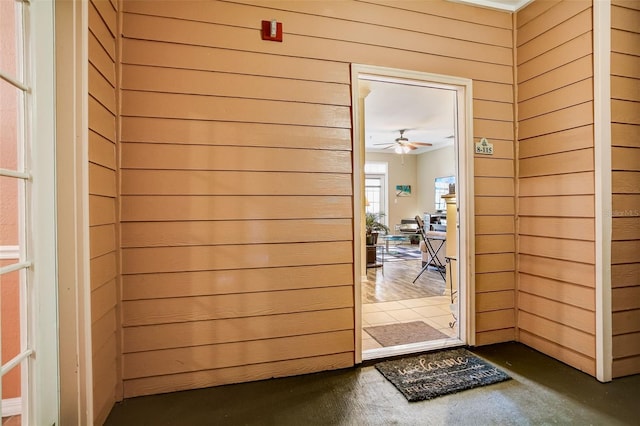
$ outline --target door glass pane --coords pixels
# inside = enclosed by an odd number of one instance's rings
[[[20,82],[23,82],[22,75],[22,4],[14,0],[0,0],[0,70],[4,74]]]
[[[20,281],[23,271],[14,271],[0,276],[0,284],[1,358],[3,366],[21,352],[21,336],[20,323],[21,319],[20,286]],[[2,407],[3,425],[19,425],[21,420],[19,416],[20,410],[22,369],[20,364],[8,371],[2,378]],[[5,247],[0,260],[0,268],[17,262],[17,252],[14,257]]]
[[[0,247],[7,246],[17,246],[19,243],[19,208],[18,185],[23,185],[22,180],[11,177],[0,176]]]
[[[23,124],[21,120],[24,95],[23,91],[10,84],[3,80],[0,80],[0,168],[19,171],[23,171],[20,159]],[[1,4],[5,0],[0,0]]]

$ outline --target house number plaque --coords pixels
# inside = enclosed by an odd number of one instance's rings
[[[480,141],[475,143],[475,154],[493,155],[493,144],[488,142],[486,138],[482,138]]]

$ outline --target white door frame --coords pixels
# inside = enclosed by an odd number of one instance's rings
[[[426,86],[456,91],[457,114],[456,127],[457,140],[456,149],[457,201],[458,205],[459,229],[457,246],[459,258],[458,262],[460,282],[458,286],[459,311],[462,315],[462,321],[458,321],[460,340],[451,345],[467,344],[473,346],[475,341],[475,255],[474,202],[474,162],[472,96],[472,80],[463,78],[405,70],[357,64],[351,64],[352,96],[353,158],[354,268],[355,363],[362,363],[362,321],[361,274],[363,269],[364,213],[364,186],[363,182],[364,154],[364,100],[366,96],[360,83],[360,77],[389,82],[405,82],[409,81]],[[419,348],[414,345],[392,348],[384,356],[391,356],[428,349],[428,345],[420,344]]]
[[[89,252],[88,155],[88,3],[84,1],[63,1],[55,3],[56,149],[57,177],[57,234],[63,237],[57,240],[59,292],[58,290],[60,373],[60,424],[79,425],[93,425],[93,386],[92,371]]]

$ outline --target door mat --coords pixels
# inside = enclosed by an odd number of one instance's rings
[[[440,396],[504,381],[512,378],[507,374],[464,349],[456,349],[431,353],[409,358],[386,361],[376,364],[376,369],[388,380],[411,402],[433,399]]]
[[[378,326],[365,327],[362,329],[373,338],[384,347],[393,346],[448,338],[448,336],[422,321],[414,321],[412,322],[391,324]]]

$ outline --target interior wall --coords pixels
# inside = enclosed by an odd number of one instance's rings
[[[519,195],[518,200],[518,324],[520,341],[538,350],[595,376],[595,284],[593,102],[592,1],[553,1],[536,1],[517,13],[518,134]]]
[[[454,145],[436,150],[427,152],[419,155],[417,161],[417,214],[431,213],[435,212],[435,178],[440,177],[455,176],[456,168],[456,163],[455,150]]]
[[[474,86],[474,138],[487,137],[495,144],[493,157],[476,157],[477,273],[477,343],[482,344],[514,339],[514,163],[512,15],[444,1],[343,2],[336,11],[323,2],[250,1],[202,2],[124,2],[122,50],[122,235],[124,391],[126,397],[346,367],[354,364],[353,264],[350,63],[369,64],[472,78]],[[262,19],[283,22],[284,42],[262,41],[259,32]]]
[[[613,0],[611,14],[611,108],[612,122],[611,126],[612,140],[612,251],[611,279],[612,285],[613,377],[640,373],[640,93],[638,89],[640,82],[640,5],[630,1]]]
[[[116,64],[118,55],[117,36],[118,21],[117,2],[106,0],[91,0],[88,5],[89,21],[89,62],[88,66],[89,94],[89,191],[91,310],[93,378],[93,406],[95,423],[102,425],[116,400],[121,397],[119,332],[119,283],[118,256],[119,252],[117,198],[117,114],[117,75]]]
[[[401,219],[407,219],[414,218],[418,211],[417,206],[417,200],[419,188],[417,180],[417,156],[380,153],[367,152],[365,155],[365,161],[375,161],[386,162],[388,165],[388,178],[387,199],[389,208],[387,213],[388,224],[393,234],[394,226],[401,223]],[[397,197],[396,185],[411,185],[412,192],[410,196]]]

